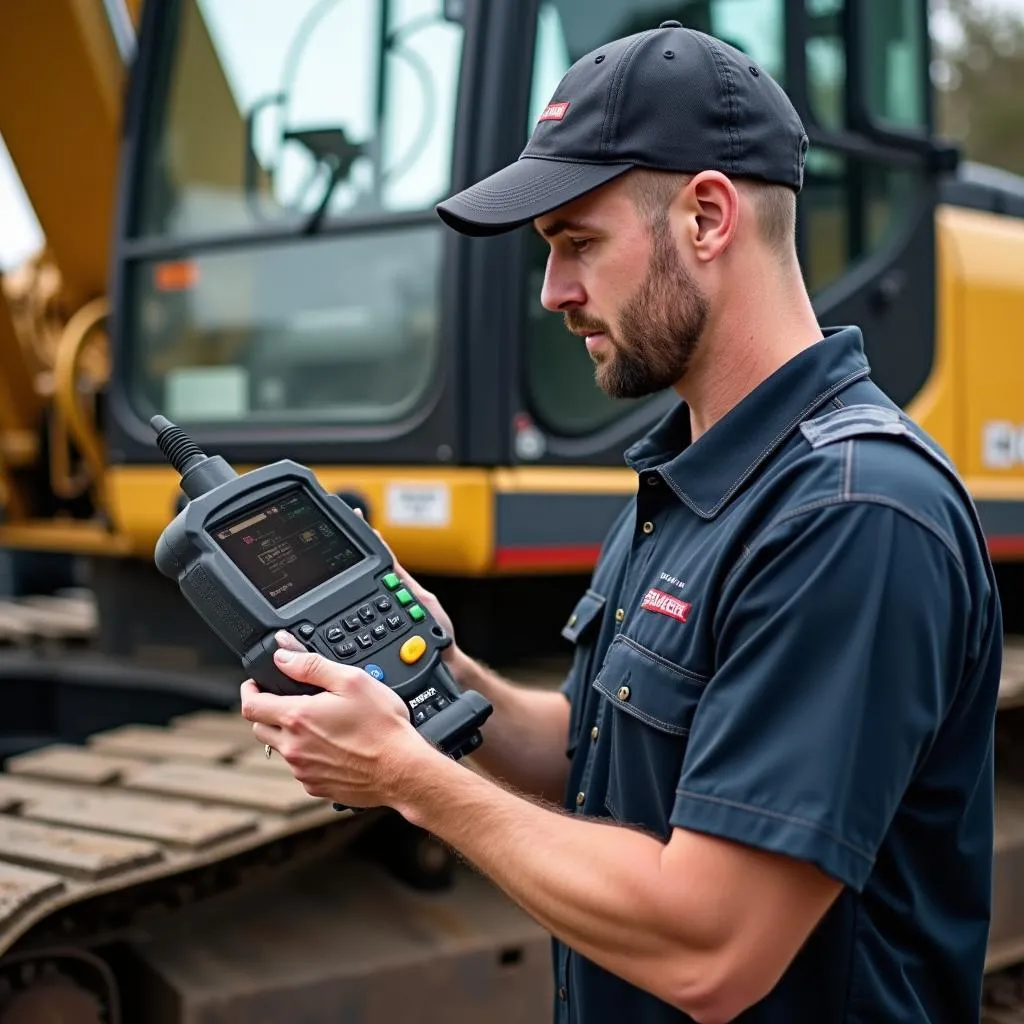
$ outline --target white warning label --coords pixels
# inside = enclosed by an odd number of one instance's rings
[[[417,484],[404,483],[389,485],[386,492],[386,519],[391,525],[441,528],[450,524],[450,491],[448,485],[439,483],[429,483]]]

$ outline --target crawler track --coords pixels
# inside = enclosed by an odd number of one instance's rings
[[[335,813],[328,802],[309,797],[278,758],[267,761],[243,720],[228,713],[212,712],[187,716],[164,727],[128,726],[92,736],[85,747],[55,745],[12,758],[0,778],[0,955],[42,921],[57,914],[56,929],[65,937],[91,928],[104,934],[115,928],[122,910],[110,908],[81,925],[58,919],[62,911],[95,897],[142,886],[227,861],[238,862],[253,851],[277,848],[274,861],[306,846],[327,841],[327,832],[353,828],[352,815]],[[154,889],[154,899],[163,900],[166,894]]]
[[[75,944],[78,949],[111,937],[147,912],[237,887],[245,875],[349,845],[379,815],[334,812],[329,802],[310,797],[279,758],[267,759],[246,721],[233,710],[203,710],[173,717],[164,724],[130,724],[89,734],[83,743],[52,743],[9,758],[0,775],[0,964],[9,950]],[[87,659],[96,616],[87,594],[0,602],[0,660],[39,655],[41,659]],[[555,685],[562,677],[560,665],[521,671],[517,678],[539,685]]]

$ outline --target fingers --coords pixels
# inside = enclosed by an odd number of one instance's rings
[[[286,699],[273,694],[261,692],[253,680],[246,680],[241,686],[240,691],[242,716],[253,723],[258,722],[266,725],[281,726],[283,722],[284,706],[282,702]]]
[[[255,738],[260,744],[267,745],[280,752],[280,747],[283,742],[284,731],[280,728],[263,724],[258,722],[253,724],[252,729]]]
[[[274,655],[274,661],[278,668],[291,679],[318,687],[323,690],[337,694],[350,690],[354,682],[366,674],[361,670],[337,664],[315,653],[309,653],[300,647],[301,653],[288,649],[278,649]]]

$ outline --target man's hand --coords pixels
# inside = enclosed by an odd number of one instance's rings
[[[280,670],[294,680],[320,687],[324,692],[313,695],[281,696],[261,692],[253,680],[246,680],[241,687],[242,715],[252,723],[256,739],[277,751],[309,794],[353,807],[393,806],[403,788],[403,778],[431,748],[414,730],[404,703],[389,687],[377,681],[362,670],[337,664],[307,651],[288,633],[279,633],[275,662]]]

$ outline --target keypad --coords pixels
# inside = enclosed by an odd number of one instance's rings
[[[411,623],[423,622],[427,615],[397,574],[389,573],[380,580],[387,592],[382,591],[339,619],[327,622],[318,631],[339,658],[347,659],[387,642],[393,633],[399,632]],[[296,631],[309,639],[317,632],[316,628],[303,623]]]

